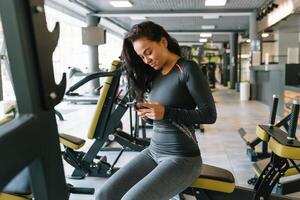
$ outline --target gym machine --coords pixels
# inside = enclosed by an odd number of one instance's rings
[[[233,175],[227,170],[207,165],[203,165],[202,173],[199,177],[199,179],[194,182],[191,187],[187,188],[183,193],[195,196],[197,200],[222,200],[226,199],[235,200],[241,200],[239,199],[250,200],[295,200],[298,198],[291,198],[281,195],[271,194],[274,187],[291,166],[295,168],[300,174],[300,168],[296,165],[294,160],[300,160],[300,143],[295,136],[299,111],[299,102],[294,101],[292,109],[290,125],[287,133],[275,126],[264,125],[260,125],[260,127],[264,132],[264,137],[269,137],[269,146],[272,152],[270,161],[269,162],[260,175],[253,189],[249,189],[241,187],[235,186]]]
[[[244,128],[240,128],[238,131],[241,137],[249,148],[247,148],[247,154],[251,161],[257,161],[266,158],[270,157],[271,154],[268,151],[268,138],[264,138],[259,136],[259,128],[257,131],[258,137],[254,138],[253,140],[250,134],[246,132]],[[278,95],[273,95],[273,104],[272,109],[271,111],[275,113],[270,113],[269,125],[271,126],[280,127],[284,127],[286,131],[287,129],[288,131],[288,123],[290,119],[290,114],[285,117],[277,123],[275,125],[275,120],[276,116],[278,101],[279,98]],[[261,144],[261,151],[256,150],[256,146],[258,145]]]
[[[290,163],[291,168],[288,168],[284,175],[284,178],[280,179],[278,184],[276,184],[275,189],[276,193],[281,194],[287,194],[300,191],[299,190],[300,178],[296,176],[292,177],[292,175],[295,175],[300,174],[296,167],[300,167],[300,161],[296,161],[294,162],[295,166]],[[291,113],[282,119],[281,121],[274,125],[275,120],[276,116],[276,112],[278,103],[278,96],[274,95],[276,96],[273,96],[273,103],[271,115],[270,120],[271,123],[267,126],[279,128],[284,127],[285,130],[288,131],[291,125],[292,121],[292,113]],[[270,162],[270,158],[266,158],[256,161],[253,165],[253,170],[255,173],[255,177],[250,179],[248,182],[250,184],[255,184],[266,165]],[[268,144],[270,138],[265,132],[262,125],[258,125],[256,128],[256,133],[259,139],[264,143]]]
[[[88,133],[88,139],[95,139],[92,145],[87,152],[77,151],[85,144],[85,140],[68,134],[60,134],[60,141],[64,146],[63,158],[76,169],[73,171],[71,178],[80,179],[86,176],[107,177],[111,175],[118,170],[115,165],[126,148],[129,149],[140,151],[149,145],[149,141],[134,137],[132,137],[127,133],[126,133],[119,128],[122,117],[129,107],[127,104],[128,100],[128,93],[121,97],[118,95],[118,89],[120,77],[122,70],[122,63],[119,61],[113,61],[110,72],[100,72],[96,74],[99,77],[106,77],[101,93],[99,97]],[[108,163],[105,156],[98,156],[99,151],[103,150],[109,138],[113,138],[113,140],[119,143],[122,147],[119,151],[118,155],[112,164]],[[81,85],[79,81],[77,85]]]
[[[43,1],[39,0],[30,0],[24,1],[13,0],[9,1],[0,1],[0,12],[10,61],[12,78],[18,106],[18,115],[11,118],[1,125],[0,138],[0,177],[0,199],[9,200],[14,199],[29,199],[33,196],[35,200],[66,200],[69,196],[68,188],[70,188],[65,182],[65,180],[58,138],[57,126],[55,118],[54,107],[62,100],[66,85],[66,79],[64,74],[60,83],[56,85],[53,74],[52,54],[56,46],[59,34],[59,26],[57,23],[53,32],[48,31],[46,24]],[[25,183],[29,183],[25,189],[31,188],[32,195],[28,194],[23,195],[14,185],[14,176],[19,185],[25,173]]]

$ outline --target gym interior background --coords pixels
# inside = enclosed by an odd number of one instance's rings
[[[228,170],[232,173],[236,186],[253,189],[258,178],[269,161],[273,150],[269,145],[269,140],[264,140],[261,136],[262,130],[257,125],[272,125],[288,133],[293,129],[291,114],[295,101],[300,101],[300,66],[299,62],[300,32],[300,0],[220,0],[216,1],[202,0],[161,0],[153,1],[139,0],[121,1],[121,5],[114,3],[119,1],[96,0],[0,0],[0,73],[0,163],[0,200],[29,199],[70,199],[75,200],[94,199],[94,192],[100,189],[102,184],[119,168],[123,166],[149,144],[152,133],[151,126],[139,119],[133,109],[125,103],[132,100],[127,91],[128,85],[125,72],[119,70],[123,38],[132,25],[149,19],[163,26],[180,44],[183,57],[195,61],[206,76],[217,105],[218,119],[214,125],[195,125],[197,137],[204,163]],[[296,161],[290,164],[290,172],[286,173],[272,189],[272,193],[291,199],[300,199],[299,145],[292,153]],[[191,195],[183,194],[173,198],[182,199],[196,199]],[[296,140],[300,133],[296,128]],[[73,141],[69,135],[78,137]]]

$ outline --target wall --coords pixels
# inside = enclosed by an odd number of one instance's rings
[[[277,42],[263,42],[262,45],[262,63],[265,63],[265,54],[268,53],[269,55],[269,63],[279,62],[278,61],[278,57],[276,56],[277,52],[275,47]]]
[[[278,47],[279,63],[282,64],[286,64],[287,60],[287,51],[288,47],[299,48],[299,33],[288,33],[281,31],[279,31],[278,43]]]

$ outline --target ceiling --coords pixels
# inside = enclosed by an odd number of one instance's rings
[[[284,20],[281,21],[277,24],[271,28],[269,29],[272,30],[280,30],[281,32],[288,33],[299,33],[300,31],[300,14],[298,13],[295,14],[290,16]]]
[[[161,25],[181,43],[187,42],[192,43],[199,43],[199,32],[210,32],[214,33],[212,39],[215,42],[225,42],[229,41],[230,32],[247,32],[249,25],[249,15],[263,4],[266,0],[227,0],[226,6],[218,7],[205,7],[205,0],[129,0],[134,5],[129,8],[116,8],[111,5],[109,0],[46,0],[46,2],[55,2],[69,8],[75,4],[80,5],[88,10],[92,11],[103,20],[108,20],[125,31],[128,31],[132,25],[139,23],[143,20],[139,20],[131,19],[132,16],[139,17],[147,17],[144,20],[151,20]],[[215,29],[203,29],[202,25],[214,25]],[[219,16],[219,19],[205,19],[211,16]]]

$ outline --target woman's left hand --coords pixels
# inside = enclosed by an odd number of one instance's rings
[[[146,107],[146,108],[148,112],[144,115],[148,118],[154,120],[162,120],[164,118],[165,108],[165,107],[158,102],[147,102],[145,103],[141,103],[140,105],[144,107]],[[139,109],[141,110],[144,108]]]

